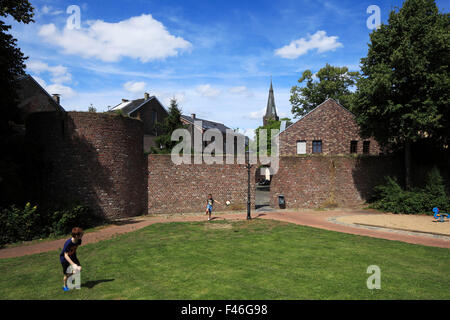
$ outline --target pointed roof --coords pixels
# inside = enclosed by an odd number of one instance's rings
[[[270,87],[267,105],[266,111],[265,118],[269,118],[278,119],[277,112],[276,114],[276,109],[274,95],[272,82],[272,78],[271,80]]]
[[[292,127],[298,123],[303,122],[301,121],[307,118],[308,118],[318,110],[322,108],[330,105],[334,105],[338,106],[348,113],[353,117],[356,117],[353,113],[343,106],[338,102],[332,98],[327,98],[325,101],[320,104],[310,111],[305,115],[295,122],[288,126],[285,130],[280,132],[279,134],[281,134],[287,131]]]

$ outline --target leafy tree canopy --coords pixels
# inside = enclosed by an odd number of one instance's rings
[[[290,123],[290,119],[288,118],[283,118],[278,121],[273,119],[268,119],[266,125],[265,125],[258,127],[255,131],[257,145],[256,149],[259,154],[259,147],[262,142],[260,140],[260,130],[265,129],[267,133],[266,132],[267,142],[266,140],[267,146],[267,152],[269,156],[271,153],[271,139],[274,134],[271,130],[279,130],[281,125],[281,121],[286,121],[286,125],[287,127]]]
[[[298,82],[301,83],[305,82],[307,84],[303,87],[295,86],[291,87],[291,95],[290,100],[292,107],[292,112],[296,117],[302,117],[328,98],[332,98],[340,102],[342,105],[351,110],[353,103],[354,94],[350,89],[355,86],[359,77],[359,72],[350,72],[347,67],[336,67],[326,64],[326,66],[320,69],[315,75],[309,70],[305,70]]]
[[[440,13],[434,0],[406,0],[401,8],[392,11],[389,16],[388,23],[382,25],[371,33],[367,57],[361,59],[362,76],[358,83],[357,96],[354,112],[365,136],[373,136],[386,147],[413,142],[421,138],[429,138],[443,145],[449,143],[450,131],[450,82],[448,66],[450,59],[450,16],[446,13]]]
[[[15,79],[19,76],[25,73],[25,63],[26,58],[17,46],[17,40],[12,37],[8,32],[12,26],[4,24],[4,21],[0,20],[0,107],[3,112],[0,123],[0,132],[4,132],[8,130],[8,120],[18,120],[18,116],[16,88],[16,84]],[[0,0],[0,17],[5,17],[10,16],[19,22],[26,23],[33,22],[33,9],[29,1],[23,0]]]
[[[168,116],[160,123],[156,123],[157,131],[161,132],[163,133],[156,138],[156,144],[160,146],[160,148],[152,147],[151,152],[154,153],[161,153],[166,154],[171,152],[173,147],[180,142],[175,141],[171,141],[171,135],[176,129],[185,128],[186,126],[182,123],[181,118],[181,110],[178,106],[177,100],[174,98],[171,99],[171,103]]]

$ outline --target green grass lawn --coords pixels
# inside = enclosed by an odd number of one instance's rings
[[[82,290],[62,291],[62,273],[59,261],[59,252],[49,252],[31,256],[0,260],[0,299],[450,299],[450,253],[448,249],[428,247],[334,232],[268,220],[254,220],[235,222],[224,221],[185,223],[164,223],[152,225],[143,229],[94,244],[82,245],[78,250],[78,256],[84,268],[82,275]],[[369,276],[366,272],[368,265],[378,265],[381,269],[381,290],[368,290],[365,282]]]

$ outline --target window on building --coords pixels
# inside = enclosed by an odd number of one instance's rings
[[[358,141],[351,141],[350,148],[350,153],[357,153],[357,151]]]
[[[364,141],[363,144],[363,153],[365,154],[369,154],[370,152],[370,141]]]
[[[306,154],[306,141],[302,140],[303,141],[297,141],[297,154]]]
[[[320,140],[314,140],[312,143],[312,152],[315,153],[322,153],[322,141]]]

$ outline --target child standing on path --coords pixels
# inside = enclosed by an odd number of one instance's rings
[[[219,201],[215,200],[212,198],[212,194],[208,194],[207,202],[206,207],[206,213],[204,214],[209,214],[208,222],[209,221],[211,220],[211,215],[213,208],[214,202],[220,203]]]

